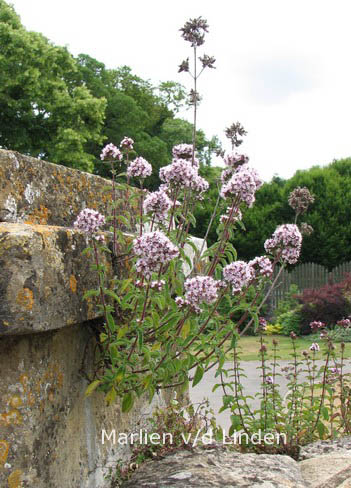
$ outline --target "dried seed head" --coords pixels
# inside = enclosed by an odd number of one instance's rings
[[[314,231],[313,227],[308,224],[305,222],[304,222],[300,224],[300,229],[301,233],[303,236],[307,236],[311,235]]]
[[[178,72],[189,72],[189,58],[185,59],[187,60],[183,60],[179,66]]]
[[[181,34],[183,39],[190,42],[192,47],[198,47],[204,43],[204,37],[208,30],[208,25],[206,20],[199,17],[197,18],[191,19],[185,23],[183,27],[179,30],[183,33]]]
[[[209,56],[205,54],[201,57],[199,57],[200,62],[201,60],[202,66],[203,68],[207,68],[206,67],[215,69],[214,62],[215,64],[216,60],[213,56]]]
[[[238,137],[241,136],[246,136],[247,132],[244,128],[240,123],[241,122],[238,122],[234,123],[229,127],[225,129],[225,134],[228,139],[230,139],[233,148],[238,146],[242,144],[243,140]]]
[[[307,187],[297,187],[290,193],[288,201],[289,205],[295,210],[298,215],[303,214],[314,201],[314,196],[310,192]]]

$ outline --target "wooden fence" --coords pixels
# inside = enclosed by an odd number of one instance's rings
[[[297,266],[291,271],[283,270],[271,295],[269,301],[270,309],[274,310],[280,300],[283,299],[292,284],[296,284],[300,292],[301,291],[307,288],[317,288],[331,282],[339,282],[342,280],[345,273],[351,273],[351,262],[346,262],[336,267],[330,273],[324,266],[314,263],[304,263]],[[276,268],[276,274],[278,271]]]

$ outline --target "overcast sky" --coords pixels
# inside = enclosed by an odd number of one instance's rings
[[[241,147],[264,179],[270,179],[275,173],[282,177],[289,177],[298,169],[308,168],[316,164],[324,165],[336,158],[351,156],[351,83],[350,34],[351,0],[179,0],[175,1],[157,0],[11,0],[25,27],[42,33],[56,44],[66,45],[72,54],[86,53],[104,63],[110,68],[125,65],[130,66],[135,74],[156,84],[160,81],[172,80],[181,82],[190,90],[191,82],[189,75],[177,72],[179,63],[191,53],[189,45],[180,37],[179,28],[190,18],[201,16],[207,19],[210,28],[202,51],[215,57],[217,69],[205,71],[199,81],[199,91],[203,98],[199,111],[199,127],[204,129],[208,136],[218,135],[227,148],[223,130],[233,122],[240,121],[249,133]],[[189,112],[181,116],[189,118]]]

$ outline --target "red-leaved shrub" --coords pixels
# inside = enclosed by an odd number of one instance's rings
[[[316,289],[306,289],[300,294],[295,296],[302,305],[301,312],[301,323],[300,334],[306,335],[311,333],[310,323],[314,321],[321,321],[330,326],[335,325],[337,321],[347,317],[351,312],[351,275],[347,274],[342,282],[328,284]]]

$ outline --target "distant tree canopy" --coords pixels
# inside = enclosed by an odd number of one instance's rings
[[[325,167],[314,166],[310,169],[297,171],[292,178],[285,180],[275,176],[269,183],[265,183],[256,195],[256,203],[244,213],[243,222],[247,232],[238,230],[233,243],[241,259],[249,260],[256,256],[264,254],[264,241],[269,238],[277,226],[283,223],[291,223],[294,219],[294,212],[288,204],[288,197],[291,191],[298,186],[306,186],[315,196],[315,201],[307,212],[299,218],[299,222],[306,222],[312,226],[314,230],[312,235],[304,237],[300,262],[315,262],[325,266],[330,269],[344,262],[351,260],[351,157],[333,162]],[[214,167],[208,169],[205,177],[211,182],[211,188],[209,195],[209,199],[205,199],[203,207],[196,215],[199,221],[198,225],[193,231],[196,235],[203,236],[216,200],[215,181],[220,172],[219,168]],[[209,238],[209,244],[214,242],[217,219],[216,223],[212,229]]]
[[[191,141],[192,124],[175,117],[178,110],[187,103],[184,86],[172,81],[161,82],[157,87],[133,74],[130,68],[126,66],[108,70],[104,64],[86,54],[73,57],[66,48],[55,46],[40,34],[26,30],[12,7],[4,1],[0,0],[0,41],[2,48],[0,54],[0,146],[54,162],[107,176],[107,168],[98,161],[102,146],[108,142],[118,144],[125,135],[135,139],[135,150],[153,165],[153,176],[145,182],[151,190],[159,184],[158,169],[170,161],[172,145]],[[209,165],[212,155],[220,145],[216,136],[209,140],[201,130],[197,132],[201,162]]]

